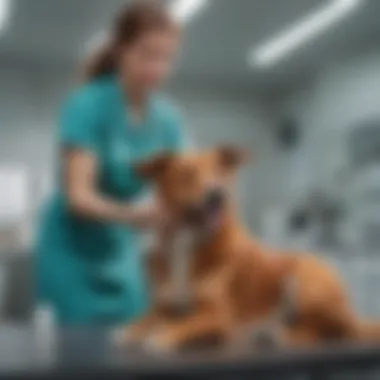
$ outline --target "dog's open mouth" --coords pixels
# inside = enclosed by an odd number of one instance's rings
[[[223,217],[224,212],[225,200],[224,194],[220,192],[211,192],[206,198],[204,202],[199,205],[190,207],[186,210],[185,217],[186,222],[189,226],[194,227],[210,230],[215,230],[221,225]]]
[[[218,210],[213,210],[208,212],[205,218],[205,222],[204,223],[205,228],[209,230],[217,230],[220,226],[222,222],[223,210],[221,209],[216,209]]]
[[[213,230],[218,228],[221,224],[223,212],[222,209],[214,209],[212,210],[201,209],[197,210],[193,210],[189,213],[188,211],[185,216],[185,222],[189,227],[196,228],[209,229]]]

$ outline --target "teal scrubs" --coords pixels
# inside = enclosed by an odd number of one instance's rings
[[[38,303],[48,303],[54,310],[60,324],[113,324],[129,322],[144,313],[149,305],[141,235],[129,225],[86,219],[73,214],[69,209],[62,179],[62,168],[58,168],[57,191],[44,210],[36,245],[36,277]],[[120,202],[131,203],[147,190],[147,185],[133,170],[134,164],[161,151],[174,151],[182,148],[184,139],[177,113],[165,100],[156,95],[152,96],[147,105],[146,119],[137,126],[131,123],[128,102],[116,77],[107,77],[92,82],[75,91],[66,101],[60,117],[58,138],[60,150],[67,148],[76,148],[96,155],[99,168],[97,190],[106,197]]]

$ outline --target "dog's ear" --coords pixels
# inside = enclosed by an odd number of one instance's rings
[[[150,180],[154,180],[158,178],[162,175],[173,158],[173,155],[168,153],[162,153],[138,164],[135,166],[135,170],[140,177]]]
[[[242,148],[231,146],[222,146],[217,149],[217,153],[219,161],[221,166],[228,169],[234,169],[239,167],[245,164],[249,159],[250,155],[248,151]]]

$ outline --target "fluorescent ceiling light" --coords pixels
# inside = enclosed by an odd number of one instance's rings
[[[0,0],[0,32],[3,31],[6,26],[7,26],[10,19],[10,0]]]
[[[208,2],[208,0],[175,0],[170,9],[174,17],[180,21],[180,22],[185,23],[191,19],[194,15],[202,10]]]
[[[254,66],[265,67],[271,66],[287,56],[295,50],[313,39],[352,13],[365,0],[330,0],[328,4],[319,9],[297,22],[292,26],[268,41],[250,51],[248,59],[250,65]]]

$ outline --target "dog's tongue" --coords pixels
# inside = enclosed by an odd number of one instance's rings
[[[212,210],[207,213],[205,220],[206,228],[213,231],[217,230],[220,227],[221,223],[222,216],[220,211],[218,210]]]

